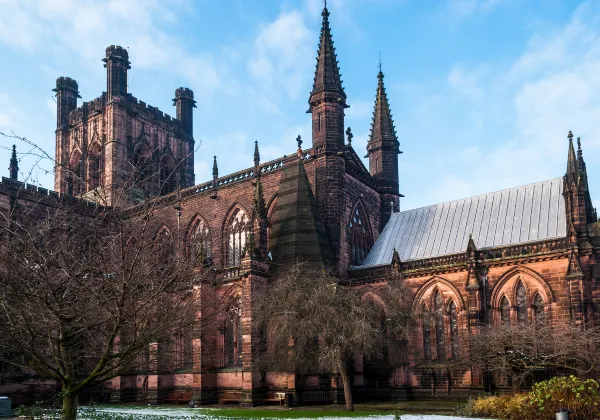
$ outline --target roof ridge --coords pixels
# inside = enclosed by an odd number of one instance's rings
[[[557,178],[552,178],[535,182],[533,182],[516,186],[502,189],[474,195],[452,200],[440,202],[425,206],[412,208],[412,209],[402,211],[394,214],[395,215],[412,212],[412,211],[419,210],[442,205],[448,204],[480,197],[488,195],[516,189],[526,187],[533,185],[539,184],[550,181],[562,181],[563,177],[555,177]]]

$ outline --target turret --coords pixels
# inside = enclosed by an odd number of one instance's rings
[[[105,62],[104,66],[107,70],[107,86],[108,102],[112,101],[113,97],[118,96],[125,96],[127,93],[127,70],[131,69],[127,50],[119,46],[112,45],[106,48],[106,57],[101,61]]]
[[[68,118],[70,112],[77,108],[77,98],[80,98],[78,88],[77,82],[69,77],[59,77],[56,81],[56,88],[52,91],[56,93],[57,115],[57,129],[66,128],[68,125]]]
[[[173,105],[176,106],[176,116],[183,124],[185,134],[190,138],[193,138],[193,108],[196,108],[196,102],[194,99],[194,94],[191,89],[181,87],[175,90],[175,97],[173,100]]]

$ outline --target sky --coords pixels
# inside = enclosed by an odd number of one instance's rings
[[[581,138],[593,202],[600,206],[600,2],[567,0],[328,0],[333,38],[350,107],[346,112],[346,126],[353,128],[353,145],[361,157],[366,153],[381,54],[387,92],[403,154],[399,155],[401,209],[409,209],[557,177],[565,174],[569,130]],[[217,154],[220,176],[252,166],[253,144],[258,139],[262,162],[294,152],[298,133],[310,145],[311,132],[308,99],[313,82],[323,0],[0,0],[0,131],[27,138],[53,157],[56,125],[56,108],[52,90],[59,75],[76,79],[83,101],[97,98],[106,87],[106,76],[102,61],[107,46],[114,44],[130,49],[129,91],[139,99],[175,116],[172,100],[177,86],[191,87],[198,102],[194,122],[196,184],[211,180],[212,156]],[[53,188],[52,162],[21,155],[20,177],[48,188]],[[0,136],[0,174],[7,177],[12,140]],[[16,141],[19,152],[28,153],[32,148]]]

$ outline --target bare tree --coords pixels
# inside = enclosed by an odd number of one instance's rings
[[[393,281],[377,290],[378,299],[386,308],[371,304],[364,298],[365,290],[340,284],[336,278],[324,271],[299,264],[294,266],[286,273],[276,276],[258,301],[256,318],[259,326],[265,333],[266,341],[264,345],[260,364],[264,370],[305,373],[339,373],[343,383],[346,409],[351,412],[354,408],[348,366],[358,355],[367,360],[382,356],[381,351],[390,340],[395,341],[404,338],[412,321],[409,294],[400,281]]]
[[[212,270],[204,270],[201,263],[193,262],[179,246],[179,237],[166,230],[158,231],[160,210],[155,201],[149,200],[134,208],[108,207],[101,205],[103,191],[99,190],[97,206],[75,197],[44,197],[37,202],[15,199],[15,204],[0,233],[0,360],[17,369],[33,371],[40,376],[56,380],[61,385],[62,419],[75,419],[79,394],[85,389],[114,377],[134,372],[144,365],[157,365],[156,355],[149,354],[156,360],[143,360],[150,347],[165,348],[180,331],[194,329],[194,334],[199,338],[197,315],[203,313],[202,325],[208,325],[211,313],[218,313],[220,302],[216,299],[208,300],[200,294],[203,287],[212,287]],[[118,192],[124,203],[129,202],[131,188],[143,188],[136,183],[137,171],[135,166],[124,189]]]
[[[576,326],[567,323],[555,325],[544,324],[538,321],[537,323],[523,323],[516,325],[496,325],[482,328],[480,333],[470,336],[470,347],[469,356],[462,362],[484,367],[487,371],[499,374],[511,380],[513,391],[517,392],[534,373],[553,369],[584,373],[594,370],[600,361],[600,331],[595,327]]]

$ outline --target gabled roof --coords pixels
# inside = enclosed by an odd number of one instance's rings
[[[364,262],[362,267],[391,263],[393,249],[397,250],[402,261],[466,252],[470,233],[478,249],[523,243],[566,236],[566,218],[562,177],[540,182],[486,194],[393,214]]]

